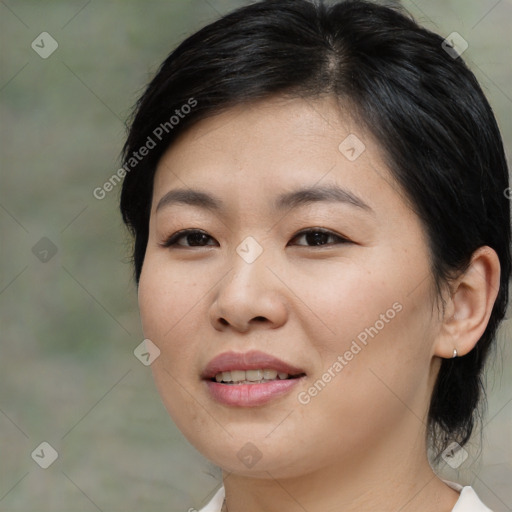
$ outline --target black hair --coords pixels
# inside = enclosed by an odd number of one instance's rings
[[[422,222],[428,236],[432,273],[438,292],[449,279],[466,269],[475,250],[487,244],[497,252],[501,267],[500,288],[486,330],[472,351],[462,357],[443,359],[431,399],[428,417],[429,437],[438,454],[453,440],[464,446],[471,436],[484,390],[481,379],[483,366],[507,306],[511,261],[510,204],[504,194],[510,180],[501,137],[493,112],[475,77],[458,54],[439,35],[419,26],[403,9],[361,0],[344,0],[327,6],[320,0],[264,0],[239,8],[188,37],[168,56],[136,104],[123,153],[124,178],[120,204],[123,219],[134,236],[133,259],[135,279],[138,284],[147,245],[154,173],[159,160],[178,135],[205,117],[216,115],[234,106],[278,95],[309,98],[332,94],[371,132],[384,151],[389,169]],[[151,145],[151,151],[138,151]]]

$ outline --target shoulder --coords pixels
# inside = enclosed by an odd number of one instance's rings
[[[460,493],[460,496],[451,512],[493,512],[483,504],[474,490],[471,486],[463,486],[459,484],[445,480],[442,480],[448,485]]]
[[[216,493],[208,504],[197,512],[221,512],[222,507],[225,496],[225,490],[223,485]]]

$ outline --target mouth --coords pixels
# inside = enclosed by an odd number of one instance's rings
[[[244,353],[228,352],[221,354],[210,361],[201,375],[201,377],[206,383],[209,396],[216,401],[226,405],[238,407],[249,407],[261,405],[289,393],[306,375],[305,371],[268,354],[256,350]]]
[[[208,380],[220,383],[232,384],[243,383],[250,384],[250,383],[290,379],[305,375],[304,370],[269,354],[262,352],[253,350],[244,353],[232,352],[226,352],[219,355],[212,359],[205,368],[201,375],[201,379]]]

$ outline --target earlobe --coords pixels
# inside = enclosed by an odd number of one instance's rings
[[[500,266],[499,259],[495,251],[487,246],[482,246],[474,252],[468,269],[452,283],[450,296],[447,300],[445,312],[440,331],[434,346],[434,354],[443,358],[448,358],[464,356],[472,350],[485,331],[499,290],[500,282]]]

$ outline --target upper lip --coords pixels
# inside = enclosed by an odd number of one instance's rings
[[[245,353],[231,352],[225,352],[213,358],[207,365],[201,375],[201,379],[210,379],[216,376],[220,372],[236,370],[246,370],[269,369],[275,370],[292,375],[296,375],[305,373],[303,370],[285,362],[269,354],[258,351],[250,351]]]

